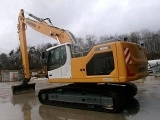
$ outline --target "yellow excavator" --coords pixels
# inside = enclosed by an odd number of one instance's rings
[[[147,63],[147,59],[144,47],[142,45],[129,42],[125,40],[111,40],[107,42],[102,44],[98,44],[94,46],[87,51],[83,51],[83,48],[80,46],[72,33],[66,30],[53,26],[50,19],[48,18],[43,19],[35,16],[33,14],[27,13],[21,10],[18,17],[18,31],[23,62],[25,79],[23,81],[22,85],[12,86],[12,90],[13,94],[17,94],[36,90],[35,89],[35,84],[27,84],[30,80],[28,58],[26,38],[25,29],[26,31],[26,26],[30,26],[32,28],[36,31],[48,36],[55,40],[59,41],[60,44],[47,49],[47,54],[45,54],[47,61],[47,72],[48,82],[53,83],[71,83],[66,85],[58,87],[45,89],[40,90],[38,94],[38,99],[42,104],[51,105],[79,108],[93,110],[97,111],[112,112],[117,112],[123,109],[125,101],[135,96],[137,92],[137,87],[130,81],[133,81],[148,76]],[[28,14],[31,17],[35,19],[25,18],[24,13]]]

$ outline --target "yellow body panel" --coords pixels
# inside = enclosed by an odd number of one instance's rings
[[[147,59],[144,48],[142,46],[132,43],[130,44],[126,42],[118,42],[116,43],[117,45],[117,49],[119,49],[119,51],[124,51],[124,48],[129,48],[129,51],[131,55],[131,63],[126,63],[124,54],[122,53],[124,52],[119,52],[118,57],[122,59],[122,61],[118,61],[121,63],[118,63],[119,69],[120,71],[121,69],[121,72],[120,72],[119,76],[120,82],[126,82],[139,79],[147,76],[148,75],[147,62],[148,62]],[[125,74],[124,71],[122,71],[123,70],[125,70]]]
[[[86,56],[76,58],[72,58],[71,63],[72,69],[71,67],[72,73],[72,78],[54,79],[49,79],[49,82],[76,83],[74,82],[80,83],[78,82],[91,83],[125,83],[131,81],[136,80],[140,78],[144,77],[148,75],[147,66],[147,60],[144,49],[142,46],[132,43],[127,42],[123,42],[117,41],[119,42],[114,42],[101,45],[94,46]],[[106,75],[92,75],[88,76],[86,70],[87,69],[86,67],[87,63],[91,60],[93,56],[97,54],[110,52],[111,51],[113,52],[114,64],[114,69],[110,74]],[[130,55],[130,59],[125,56],[126,53],[127,55],[126,48],[128,51],[128,55]],[[128,62],[127,60],[128,58]]]
[[[82,58],[81,57],[79,58],[75,58],[71,59],[71,65],[72,69],[71,67],[72,73],[72,78],[83,78],[83,76],[84,76],[82,71],[79,70],[82,69]]]

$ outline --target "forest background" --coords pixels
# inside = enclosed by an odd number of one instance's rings
[[[78,40],[81,47],[82,48],[90,48],[94,45],[98,44],[99,43],[104,43],[112,39],[122,39],[126,37],[127,37],[129,42],[137,43],[138,44],[143,43],[146,50],[146,52],[148,60],[159,59],[160,59],[160,30],[156,31],[151,31],[148,29],[143,29],[143,30],[136,32],[132,32],[128,34],[124,34],[120,35],[117,34],[113,35],[109,35],[97,36],[93,34],[87,35],[83,38],[80,37],[76,39]],[[20,47],[18,47],[13,50],[12,50],[7,54],[4,52],[0,53],[0,70],[19,70],[23,68],[22,65],[21,52],[19,48]],[[42,52],[43,52],[48,48],[52,46],[54,46],[54,44],[48,43],[46,44],[40,44],[36,46],[28,46],[28,50],[29,60],[30,69],[40,69],[45,65],[45,61],[43,60],[42,59]]]

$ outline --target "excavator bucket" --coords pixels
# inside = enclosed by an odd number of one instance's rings
[[[13,95],[21,94],[29,92],[34,92],[35,90],[35,83],[28,84],[27,82],[27,84],[23,84],[14,86],[11,87]]]

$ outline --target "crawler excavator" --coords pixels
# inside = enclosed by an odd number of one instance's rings
[[[139,44],[133,43],[127,41],[121,40],[112,40],[102,44],[98,44],[94,46],[87,51],[83,51],[72,33],[66,30],[53,26],[49,18],[44,19],[34,16],[33,14],[27,13],[21,10],[18,17],[18,31],[22,55],[22,59],[24,68],[25,78],[23,81],[22,85],[12,86],[12,90],[13,94],[17,94],[21,93],[35,90],[35,84],[27,84],[30,80],[29,73],[29,69],[27,48],[25,31],[26,25],[32,28],[36,31],[48,36],[55,40],[59,41],[60,44],[47,49],[47,53],[46,57],[47,61],[47,72],[48,82],[53,83],[70,83],[66,85],[53,88],[43,89],[39,91],[38,96],[39,101],[43,104],[48,105],[52,105],[78,108],[108,112],[117,112],[123,109],[124,105],[124,101],[131,98],[135,96],[137,92],[137,87],[130,81],[133,81],[148,76],[147,63],[147,59],[144,47]],[[25,18],[24,13],[28,14],[31,18]]]

